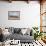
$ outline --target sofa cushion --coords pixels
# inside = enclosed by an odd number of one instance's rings
[[[8,32],[14,34],[14,27],[9,27]]]
[[[30,28],[27,28],[27,30],[25,34],[26,35],[30,35]]]
[[[20,33],[21,29],[19,28],[14,28],[14,33]]]
[[[26,34],[27,30],[27,28],[23,28],[22,30],[21,28],[21,32],[23,35]]]

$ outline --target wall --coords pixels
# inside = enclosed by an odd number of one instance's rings
[[[12,27],[10,26],[15,27],[23,27],[21,28],[26,27],[39,26],[40,26],[40,4],[36,1],[33,2],[32,0],[28,5],[27,3],[23,1],[24,2],[20,1],[17,2],[16,0],[15,2],[13,1],[12,3],[4,2],[0,1],[0,26],[5,26]],[[8,11],[20,11],[20,20],[8,20]]]

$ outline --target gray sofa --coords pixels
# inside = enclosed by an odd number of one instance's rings
[[[20,40],[21,43],[28,43],[33,42],[34,38],[32,35],[32,31],[30,31],[30,35],[27,34],[29,33],[27,33],[23,35],[21,32],[21,29],[23,28],[16,28],[10,27],[9,29],[10,35],[6,37],[5,38],[5,39],[9,39],[10,37],[10,40],[16,39],[14,40]],[[24,27],[23,29],[25,29]]]
[[[25,35],[23,35],[15,33],[15,34],[12,35],[12,34],[8,37],[12,40],[13,39],[18,40],[20,40],[21,43],[28,43],[33,42],[34,39],[33,36]]]

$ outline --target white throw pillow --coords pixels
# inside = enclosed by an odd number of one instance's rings
[[[27,29],[21,29],[21,33],[24,35],[27,31]]]
[[[30,35],[30,30],[31,32],[30,28],[27,28],[27,30],[26,34]]]
[[[4,36],[5,35],[9,35],[10,33],[9,34],[8,29],[5,29],[5,31],[3,31]]]

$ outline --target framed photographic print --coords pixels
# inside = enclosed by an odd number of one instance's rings
[[[20,11],[8,11],[8,20],[20,20]]]

